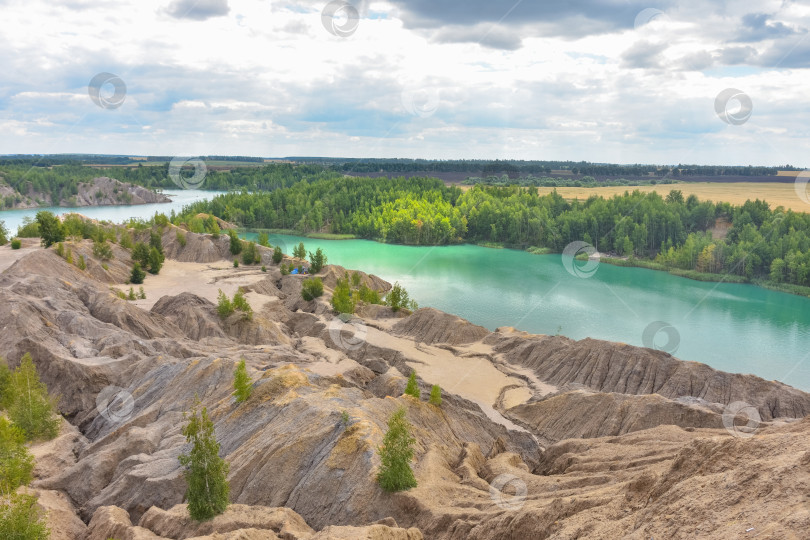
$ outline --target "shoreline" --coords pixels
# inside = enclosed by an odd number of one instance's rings
[[[791,284],[780,284],[761,279],[749,279],[738,275],[707,273],[668,267],[650,260],[634,258],[625,259],[601,255],[599,261],[613,266],[629,268],[639,268],[667,273],[676,277],[688,279],[693,281],[749,285],[765,289],[801,297],[810,298],[810,287]],[[525,248],[513,247],[495,242],[464,242],[456,244],[433,245],[421,244],[404,244],[383,242],[379,240],[363,238],[350,234],[316,233],[303,233],[290,229],[268,229],[239,227],[235,229],[239,234],[250,233],[263,233],[309,238],[317,240],[364,240],[381,244],[431,248],[467,245],[491,249],[507,249],[524,252],[534,255],[560,255],[550,248],[531,246]]]

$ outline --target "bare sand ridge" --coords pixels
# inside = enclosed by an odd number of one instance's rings
[[[810,395],[782,384],[751,376],[725,373],[652,350],[588,339],[577,342],[556,336],[534,336],[508,328],[491,332],[434,309],[394,313],[386,306],[363,306],[348,325],[332,313],[329,302],[334,282],[345,270],[336,266],[324,269],[325,296],[308,303],[301,298],[301,277],[283,276],[260,249],[267,271],[233,266],[225,242],[190,233],[183,247],[170,226],[162,235],[168,259],[160,275],[146,277],[147,301],[129,302],[118,298],[109,287],[124,289],[131,262],[128,252],[116,246],[106,269],[94,259],[89,241],[69,245],[74,253],[87,256],[87,271],[68,264],[51,249],[0,250],[0,350],[12,366],[29,351],[49,389],[61,396],[59,408],[66,419],[58,439],[33,446],[37,462],[32,488],[57,537],[99,539],[260,538],[277,539],[491,539],[806,538],[810,520]],[[183,415],[198,395],[209,410],[229,473],[232,506],[223,515],[203,524],[191,523],[184,503],[185,486],[177,456],[184,450]],[[404,406],[416,441],[413,467],[419,486],[406,492],[386,494],[375,481],[387,418]],[[249,321],[238,313],[221,320],[214,304],[219,288],[230,295],[244,287],[255,314]],[[233,398],[233,369],[243,358],[254,381],[252,397],[239,405]],[[110,410],[98,405],[97,397],[110,386],[132,398],[130,410]],[[742,427],[749,418],[727,413],[740,400],[761,416],[751,429]],[[402,395],[407,377],[415,368],[423,400]],[[425,400],[432,384],[442,385],[444,402],[438,408]],[[390,284],[362,273],[361,279],[383,293]]]

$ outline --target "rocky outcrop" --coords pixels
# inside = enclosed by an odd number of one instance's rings
[[[433,308],[422,308],[393,326],[392,333],[398,335],[410,337],[427,344],[444,343],[455,345],[470,343],[481,340],[491,333],[486,328],[478,326],[456,316],[442,312]]]
[[[0,198],[11,198],[16,201],[6,208],[22,209],[46,206],[78,207],[116,205],[136,205],[172,202],[169,198],[162,194],[138,185],[126,183],[107,177],[96,177],[87,182],[80,182],[77,187],[77,193],[73,196],[56,201],[52,200],[50,193],[35,192],[32,188],[22,194],[0,180]]]
[[[60,206],[76,206],[129,205],[134,205],[172,202],[169,198],[164,195],[140,186],[129,183],[124,183],[108,177],[97,177],[86,183],[79,183],[78,192],[74,200],[68,200],[60,201]]]
[[[87,530],[89,538],[299,538],[450,539],[549,538],[736,538],[752,527],[766,538],[801,538],[810,525],[805,489],[810,485],[810,419],[789,422],[778,418],[803,415],[810,396],[793,388],[749,376],[724,373],[651,350],[591,340],[580,341],[503,331],[493,333],[434,310],[421,310],[402,319],[349,320],[365,332],[355,342],[342,336],[343,322],[324,311],[326,300],[299,306],[300,277],[282,278],[275,267],[248,287],[256,308],[253,321],[220,320],[211,301],[190,292],[159,299],[149,311],[117,298],[102,279],[67,264],[50,250],[34,250],[10,265],[0,276],[0,348],[13,366],[26,351],[31,353],[43,379],[60,398],[60,409],[68,420],[57,440],[33,447],[38,462],[33,487],[66,530]],[[183,506],[186,487],[178,457],[187,447],[182,433],[183,415],[198,397],[208,409],[223,458],[228,461],[232,508],[209,523],[191,523]],[[381,462],[378,452],[391,413],[404,406],[416,440],[413,467],[419,486],[393,495],[381,490],[375,480]],[[522,383],[522,399],[497,397],[461,396],[474,368],[490,370],[485,386],[499,377]],[[407,374],[417,368],[423,396],[430,390],[430,374],[460,373],[445,385],[441,407],[402,394]],[[752,403],[765,419],[746,431],[724,426],[721,413],[732,399]],[[242,358],[254,382],[251,398],[237,405],[233,397],[233,371]],[[167,253],[183,256],[175,231],[168,226],[163,236]],[[200,236],[219,253],[218,240]],[[115,408],[103,397],[118,396]],[[190,272],[187,279],[208,279]]]
[[[593,438],[620,435],[664,425],[698,428],[723,429],[722,408],[716,404],[702,403],[698,400],[684,402],[667,399],[659,395],[633,395],[576,390],[514,407],[506,411],[506,416],[533,432],[545,446],[564,439],[575,438]]]
[[[288,540],[422,540],[423,536],[418,529],[404,529],[384,524],[375,524],[361,527],[345,526],[330,526],[319,532],[314,531],[298,514],[286,508],[274,508],[233,504],[222,514],[209,521],[198,523],[190,519],[186,505],[178,505],[168,510],[163,510],[153,507],[141,519],[138,526],[133,526],[126,511],[114,506],[101,507],[95,513],[90,523],[88,540],[106,540],[110,538],[140,540],[172,539],[217,540],[231,539]]]
[[[558,386],[575,382],[598,392],[610,392],[634,395],[655,394],[672,399],[688,396],[702,399],[707,402],[725,405],[738,401],[749,403],[757,408],[762,420],[784,417],[801,418],[810,413],[810,395],[779,382],[767,381],[752,375],[735,374],[719,371],[701,363],[681,361],[662,351],[591,339],[576,341],[560,336],[529,336],[521,333],[495,332],[485,340],[509,363],[530,369],[540,380]]]

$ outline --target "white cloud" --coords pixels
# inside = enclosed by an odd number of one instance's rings
[[[799,142],[810,135],[803,112],[810,109],[810,97],[802,90],[810,60],[810,11],[793,3],[744,1],[730,7],[691,0],[674,1],[664,16],[633,30],[635,12],[602,24],[585,14],[567,13],[562,22],[508,19],[495,26],[485,20],[458,20],[442,27],[421,26],[399,6],[385,2],[357,3],[362,18],[356,32],[346,39],[327,33],[320,19],[324,2],[237,0],[198,3],[214,16],[176,18],[181,0],[123,0],[113,3],[61,2],[9,0],[5,6],[0,53],[5,74],[0,89],[0,140],[5,152],[81,152],[175,154],[331,155],[389,157],[572,159],[619,162],[792,163],[802,165],[806,154]],[[754,116],[743,126],[727,126],[714,115],[714,96],[729,86],[746,91],[754,102]],[[115,73],[127,83],[127,98],[121,107],[110,111],[95,106],[87,95],[87,83],[99,72]],[[402,104],[405,90],[439,98],[429,113]],[[762,40],[736,42],[746,26],[758,28]],[[576,30],[550,27],[579,20]],[[788,24],[795,34],[788,34],[778,23]],[[474,37],[485,35],[483,47]]]

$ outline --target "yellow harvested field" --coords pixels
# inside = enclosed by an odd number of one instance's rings
[[[585,199],[595,194],[608,198],[614,195],[637,189],[645,193],[655,191],[665,197],[671,190],[676,189],[682,191],[685,197],[692,194],[696,195],[700,200],[710,200],[716,202],[728,202],[739,206],[749,199],[758,199],[767,201],[772,209],[780,206],[799,212],[810,212],[810,203],[806,202],[798,195],[794,183],[755,183],[690,183],[633,187],[617,186],[592,188],[576,187],[562,187],[556,188],[557,192],[567,199]],[[543,195],[551,192],[554,188],[539,187],[538,192]],[[810,189],[806,197],[810,200]]]

